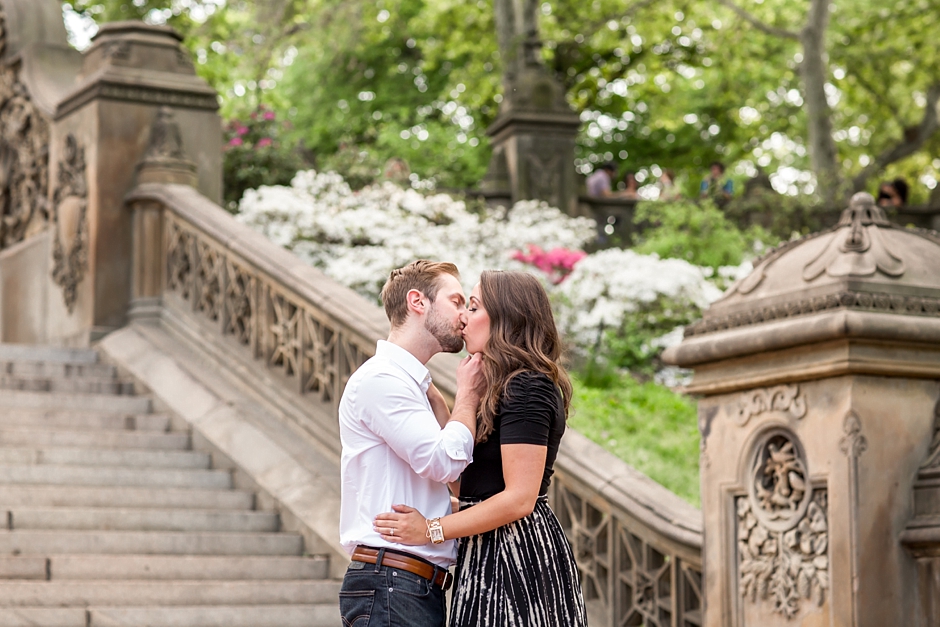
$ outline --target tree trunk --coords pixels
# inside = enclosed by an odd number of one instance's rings
[[[818,192],[825,206],[832,207],[841,202],[842,188],[836,146],[832,136],[831,109],[826,98],[825,87],[828,75],[825,46],[825,36],[829,20],[829,0],[812,0],[806,23],[799,35],[803,50],[803,59],[800,65],[800,72],[803,84],[805,112],[807,116],[809,148],[812,169],[816,175]]]

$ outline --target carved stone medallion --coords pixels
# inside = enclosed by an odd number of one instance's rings
[[[784,531],[793,527],[804,516],[809,505],[812,489],[809,479],[802,447],[796,438],[783,429],[774,429],[767,432],[759,441],[752,454],[751,475],[748,484],[748,491],[755,514],[767,528],[776,531]]]
[[[85,166],[84,150],[73,135],[69,134],[65,140],[65,148],[63,157],[59,164],[57,182],[53,199],[53,217],[55,224],[55,234],[53,238],[53,264],[52,277],[55,283],[62,288],[64,302],[70,314],[74,311],[77,295],[77,288],[83,279],[88,268],[87,185]]]
[[[813,490],[802,445],[792,432],[777,427],[764,433],[756,442],[751,455],[750,472],[747,483],[748,495],[736,497],[739,593],[752,602],[771,602],[773,612],[792,618],[799,612],[801,600],[812,598],[820,606],[825,600],[825,590],[829,588],[827,494],[825,490]]]

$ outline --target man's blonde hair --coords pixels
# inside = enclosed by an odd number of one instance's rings
[[[440,286],[440,277],[446,273],[459,279],[459,273],[457,268],[454,264],[446,262],[434,262],[426,260],[417,260],[403,267],[392,271],[381,292],[381,299],[384,305],[386,314],[393,328],[399,327],[406,321],[408,312],[406,297],[408,292],[413,289],[422,292],[432,303],[436,298]]]

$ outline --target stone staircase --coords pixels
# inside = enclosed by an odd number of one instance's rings
[[[0,532],[0,627],[305,627],[340,624],[337,602],[339,583],[328,579],[328,559],[305,556],[302,536],[281,531],[278,513],[255,510],[255,494],[234,488],[231,471],[213,469],[210,454],[193,450],[189,431],[174,429],[172,417],[153,412],[149,398],[135,394],[133,382],[122,380],[113,367],[99,362],[95,351],[0,345],[0,525],[6,524]]]

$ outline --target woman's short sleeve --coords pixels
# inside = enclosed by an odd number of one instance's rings
[[[509,382],[503,399],[500,404],[500,444],[531,444],[548,446],[550,430],[556,419],[559,410],[560,394],[549,377],[540,373],[520,373]]]

